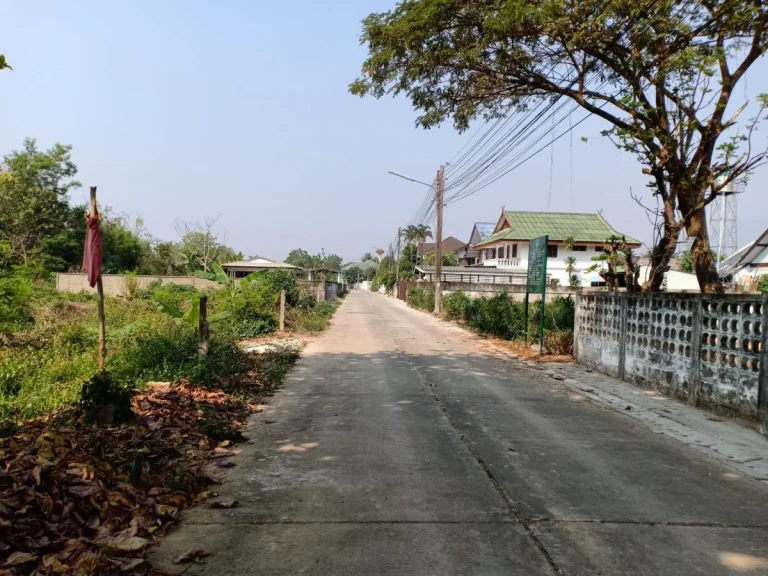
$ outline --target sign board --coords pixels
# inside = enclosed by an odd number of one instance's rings
[[[527,279],[527,286],[526,291],[530,293],[541,293],[545,290],[546,284],[546,275],[548,247],[548,235],[530,240],[529,249]]]
[[[544,307],[546,291],[546,278],[548,251],[548,236],[544,236],[530,240],[529,245],[528,267],[526,287],[525,304],[525,312],[526,342],[528,337],[529,317],[529,297],[530,293],[540,293],[541,297],[539,327],[539,343],[543,351],[544,323]]]

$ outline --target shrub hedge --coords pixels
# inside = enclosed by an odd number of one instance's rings
[[[537,338],[539,333],[541,304],[538,300],[529,307],[529,319],[527,328],[525,322],[524,303],[516,301],[507,293],[500,293],[490,297],[471,299],[464,292],[458,291],[443,298],[443,315],[445,319],[464,322],[472,328],[482,333],[497,336],[508,340],[525,337],[527,331],[530,337]],[[572,349],[572,335],[575,317],[575,303],[572,297],[557,297],[545,305],[544,314],[545,340],[550,333],[549,338],[552,348],[557,350]],[[426,288],[411,288],[408,293],[408,304],[414,308],[430,311],[434,310],[434,287]],[[570,344],[565,334],[571,334]]]

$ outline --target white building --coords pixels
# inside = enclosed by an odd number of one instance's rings
[[[758,238],[724,260],[720,263],[719,274],[726,281],[743,287],[749,290],[756,290],[759,277],[763,275],[768,275],[768,228]]]
[[[574,258],[574,272],[583,287],[603,282],[596,272],[590,274],[585,271],[597,263],[593,258],[603,253],[606,240],[613,236],[624,236],[617,231],[598,213],[570,213],[503,211],[491,235],[470,248],[478,252],[481,265],[503,269],[518,270],[523,274],[527,273],[529,244],[531,240],[545,235],[549,236],[548,247],[547,273],[550,278],[558,280],[563,286],[569,283],[566,258]],[[627,236],[625,241],[633,249],[640,248],[641,242]],[[573,248],[567,251],[565,243],[568,238],[573,238]]]

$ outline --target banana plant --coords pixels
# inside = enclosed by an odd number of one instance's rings
[[[175,304],[169,303],[154,302],[157,309],[173,317],[177,324],[182,325],[186,325],[194,329],[198,329],[200,318],[200,296],[195,296],[192,300],[192,305],[190,309],[183,313]],[[224,311],[219,313],[207,316],[207,322],[212,323],[224,320],[231,316],[231,311]]]
[[[195,276],[216,282],[231,289],[235,289],[238,284],[228,276],[218,263],[214,262],[211,265],[212,272],[195,271]],[[249,283],[255,280],[262,278],[267,274],[268,270],[261,270],[252,273],[241,279],[239,283]]]

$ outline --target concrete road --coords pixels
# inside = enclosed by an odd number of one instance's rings
[[[768,574],[768,486],[733,471],[697,451],[610,410],[577,400],[558,382],[530,371],[515,370],[463,331],[378,294],[352,293],[339,311],[331,329],[311,345],[267,411],[253,418],[238,465],[218,492],[238,499],[239,506],[230,510],[194,509],[152,558],[162,567],[172,568],[168,559],[176,552],[199,547],[216,553],[202,565],[192,567],[186,574],[431,575],[673,575]]]

